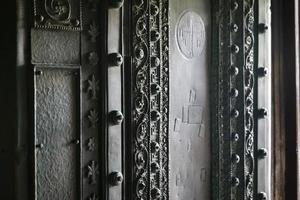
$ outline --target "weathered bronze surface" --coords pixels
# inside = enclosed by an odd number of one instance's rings
[[[28,86],[28,129],[28,171],[24,170],[23,174],[28,174],[28,199],[44,199],[119,200],[123,199],[134,200],[173,200],[177,199],[208,200],[250,199],[261,198],[264,191],[257,191],[257,158],[264,159],[267,152],[257,148],[257,119],[266,117],[268,111],[257,108],[257,77],[263,78],[266,74],[265,70],[257,67],[257,35],[262,26],[257,26],[257,0],[239,0],[235,1],[221,0],[150,0],[110,1],[90,0],[86,1],[64,0],[32,0],[31,20],[28,40],[30,44],[27,71],[25,75]]]

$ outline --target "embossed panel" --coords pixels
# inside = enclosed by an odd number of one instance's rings
[[[79,101],[78,90],[78,71],[69,69],[58,69],[36,68],[35,85],[35,100],[36,104],[35,115],[35,141],[36,145],[35,156],[36,196],[37,200],[79,199],[80,178],[80,147],[79,126],[78,121],[80,113],[78,105]]]
[[[73,30],[81,30],[81,12],[80,14],[81,7],[80,0],[34,0],[34,18],[35,16],[34,25],[37,28],[52,29]]]
[[[170,53],[170,93],[170,125],[169,129],[170,137],[170,150],[169,154],[170,158],[170,199],[179,200],[183,199],[196,200],[207,200],[211,199],[210,193],[211,183],[210,179],[211,169],[211,161],[210,104],[209,100],[210,78],[210,43],[211,16],[210,9],[211,1],[207,0],[172,0],[170,4]]]

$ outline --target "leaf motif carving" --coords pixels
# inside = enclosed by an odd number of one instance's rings
[[[97,98],[97,92],[99,89],[99,81],[97,80],[96,79],[94,75],[93,74],[91,80],[88,80],[88,90],[87,88],[88,92],[92,93],[91,94],[91,98],[94,100],[98,99]]]
[[[98,120],[99,122],[98,112],[95,110],[91,110],[88,116],[88,118],[90,122],[92,128],[96,128],[97,126]]]

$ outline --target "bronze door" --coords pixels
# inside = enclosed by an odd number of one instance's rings
[[[158,200],[257,199],[269,194],[268,170],[266,158],[269,136],[265,137],[264,142],[259,142],[259,132],[268,131],[264,126],[267,110],[258,107],[268,107],[268,101],[259,101],[259,92],[258,85],[265,75],[264,69],[258,67],[259,62],[258,39],[259,35],[258,16],[258,2],[253,0],[228,1],[224,0],[134,0],[130,1],[112,0],[33,0],[32,18],[30,34],[31,64],[28,77],[30,102],[32,113],[30,124],[33,130],[30,136],[30,181],[32,188],[29,192],[30,199],[45,200],[67,199],[92,200],[100,199],[113,200]],[[265,8],[268,3],[262,4]],[[265,178],[261,179],[258,174]]]

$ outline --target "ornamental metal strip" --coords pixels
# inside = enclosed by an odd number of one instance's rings
[[[255,154],[256,138],[255,128],[256,124],[254,112],[257,99],[255,96],[255,72],[256,64],[255,51],[256,39],[254,33],[256,18],[255,14],[256,4],[255,0],[237,0],[233,1],[221,0],[217,0],[213,2],[213,12],[216,13],[213,17],[213,49],[212,54],[213,60],[211,97],[212,107],[212,123],[218,126],[212,126],[213,166],[213,178],[212,183],[213,191],[212,195],[214,199],[218,200],[222,199],[226,200],[231,199],[254,199],[257,185],[256,180]]]
[[[132,4],[132,20],[133,30],[132,41],[133,63],[133,106],[134,104],[133,113],[134,132],[133,147],[133,179],[134,183],[133,194],[133,199],[168,199],[169,179],[169,168],[168,157],[169,153],[168,132],[169,110],[169,65],[168,61],[169,55],[169,36],[168,13],[168,0],[150,0],[144,1],[134,0]]]

